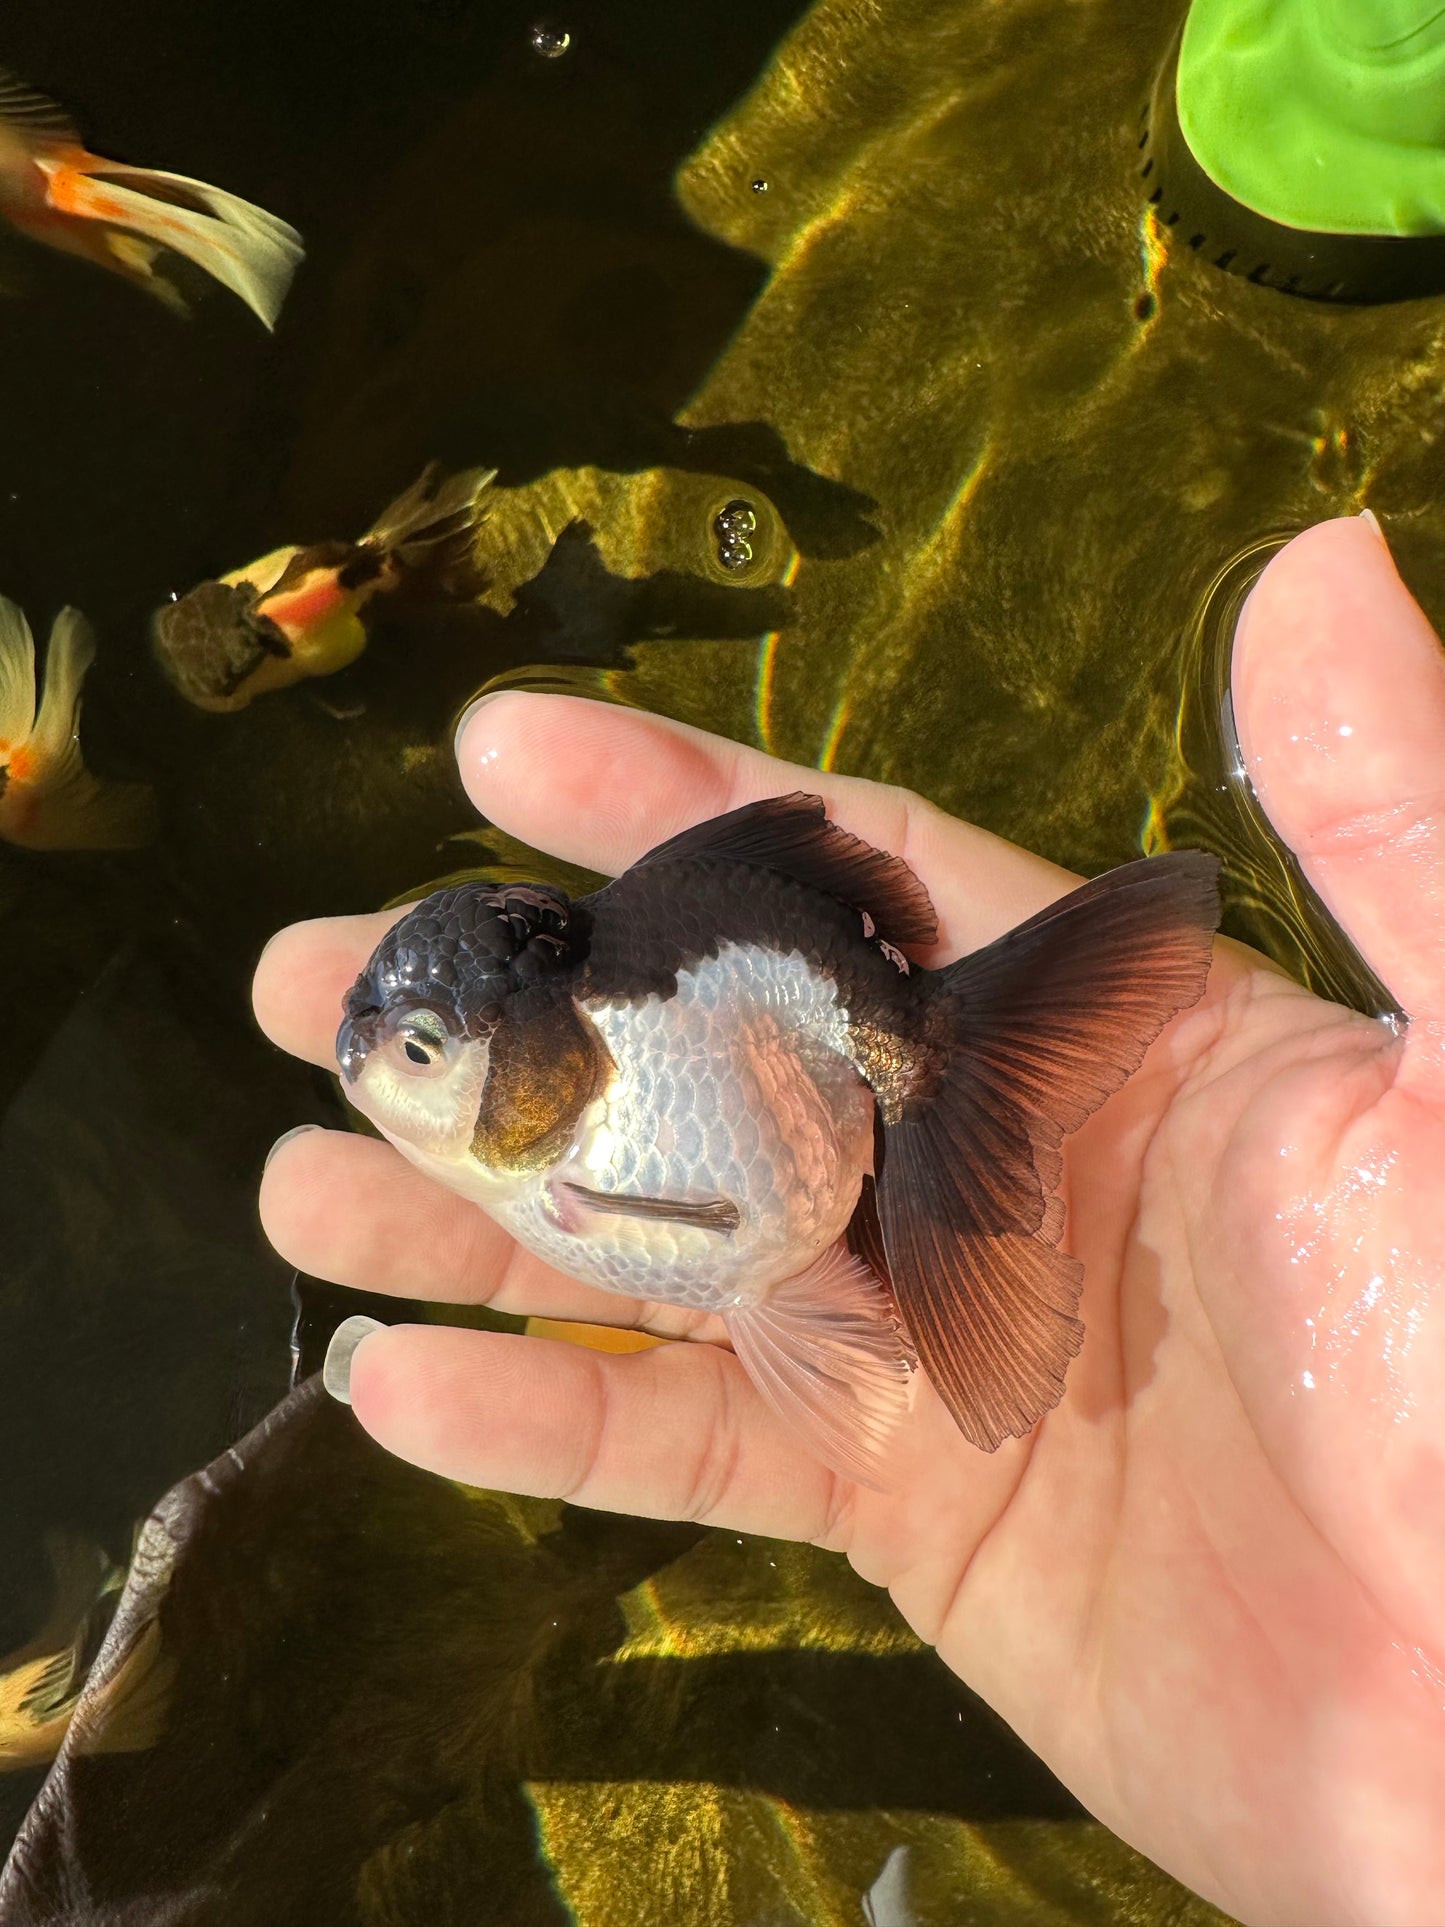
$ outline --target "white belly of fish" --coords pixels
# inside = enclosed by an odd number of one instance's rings
[[[863,1176],[872,1168],[873,1096],[846,1058],[847,1020],[834,984],[797,954],[782,955],[758,946],[732,945],[679,976],[676,996],[626,1005],[583,1005],[616,1066],[605,1092],[584,1113],[567,1156],[542,1173],[509,1180],[487,1177],[473,1194],[518,1240],[561,1271],[611,1290],[714,1312],[755,1304],[776,1284],[801,1272],[842,1236],[856,1206]],[[582,1193],[701,1206],[736,1206],[733,1228],[634,1216],[590,1202]]]

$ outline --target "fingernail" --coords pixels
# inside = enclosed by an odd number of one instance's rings
[[[283,1147],[301,1135],[324,1128],[314,1123],[303,1123],[284,1132],[273,1144],[267,1153],[263,1169],[267,1167]]]
[[[353,1358],[359,1346],[372,1333],[386,1329],[382,1322],[365,1315],[358,1314],[349,1317],[337,1326],[330,1340],[322,1368],[322,1377],[325,1390],[337,1401],[347,1405],[351,1405],[350,1380]]]
[[[482,694],[473,700],[462,712],[454,731],[454,755],[459,755],[461,739],[471,721],[482,708],[504,692],[497,689]]]
[[[1365,508],[1359,512],[1359,519],[1365,523],[1382,543],[1388,548],[1388,544],[1379,520],[1372,510]]]

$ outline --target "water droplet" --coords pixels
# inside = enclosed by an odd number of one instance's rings
[[[769,190],[769,181],[763,177],[758,177],[751,182],[752,191],[756,194],[766,194]]]
[[[739,570],[751,563],[754,553],[749,537],[755,533],[758,525],[757,515],[751,504],[742,498],[727,503],[716,516],[713,523],[717,560],[724,569]]]
[[[542,22],[532,26],[529,37],[532,50],[542,57],[552,59],[564,55],[572,45],[570,31]]]

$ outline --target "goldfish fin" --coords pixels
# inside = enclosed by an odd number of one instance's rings
[[[1054,1192],[1062,1173],[1062,1143],[1131,1075],[1168,1021],[1203,995],[1219,908],[1217,860],[1191,851],[1126,865],[1092,881],[989,946],[942,971],[930,1015],[932,1037],[948,1042],[948,1060],[925,1089],[906,1095],[890,1120],[886,1100],[878,1204],[893,1289],[924,1369],[967,1438],[985,1451],[1026,1432],[1062,1397],[1066,1367],[1083,1340],[1076,1313],[1083,1267],[1058,1249],[1065,1214]]]
[[[692,827],[650,850],[633,867],[638,869],[675,861],[722,858],[778,873],[828,894],[866,914],[880,934],[897,944],[927,944],[937,935],[937,916],[925,887],[903,859],[880,851],[829,821],[821,798],[798,792],[760,800]]]
[[[304,249],[300,235],[285,222],[240,197],[188,177],[110,162],[63,169],[41,157],[36,162],[51,179],[50,201],[65,212],[113,227],[132,229],[158,245],[185,256],[233,292],[272,330]]]
[[[914,1359],[888,1297],[869,1267],[848,1252],[841,1240],[805,1271],[771,1290],[763,1303],[722,1314],[733,1347],[764,1399],[815,1455],[845,1477],[878,1490],[887,1490],[886,1461],[894,1435],[908,1412]]]
[[[362,550],[380,554],[384,568],[389,564],[389,586],[396,586],[397,573],[425,576],[426,583],[448,594],[471,597],[484,585],[476,559],[476,532],[485,515],[480,500],[498,471],[482,466],[444,476],[440,465],[432,461],[410,487],[388,505],[362,540]]]
[[[101,783],[84,766],[78,734],[82,684],[95,655],[94,632],[79,611],[67,607],[56,617],[47,650],[43,694],[28,745],[35,769],[27,784],[33,804],[22,829],[12,825],[6,833],[10,840],[35,849],[82,848],[131,848],[148,841],[153,829],[153,799],[147,785]]]
[[[58,145],[79,145],[80,135],[69,115],[58,104],[25,83],[7,69],[0,68],[0,123],[13,129],[27,139]]]
[[[22,609],[7,599],[0,597],[0,759],[10,749],[26,741],[34,727],[36,694],[34,641]]]
[[[146,1623],[119,1661],[108,1666],[103,1678],[93,1683],[81,1705],[73,1748],[81,1756],[150,1751],[164,1738],[171,1714],[179,1668],[177,1660],[164,1652],[160,1621],[153,1618]]]

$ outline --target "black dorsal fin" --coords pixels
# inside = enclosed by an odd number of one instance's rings
[[[903,859],[881,851],[829,821],[821,797],[795,792],[757,801],[683,831],[646,853],[633,867],[639,869],[682,860],[725,859],[781,874],[869,915],[879,935],[897,944],[926,945],[938,934],[936,912],[925,887]]]
[[[7,125],[28,138],[59,143],[80,144],[80,135],[69,114],[55,102],[27,85],[7,69],[0,67],[0,125]]]

